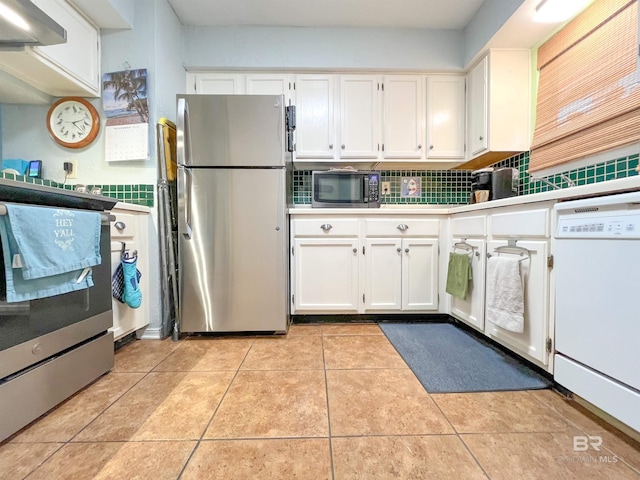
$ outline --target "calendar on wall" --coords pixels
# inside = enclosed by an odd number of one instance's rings
[[[149,157],[148,142],[148,123],[141,124],[108,126],[105,129],[105,156],[107,161],[145,160]]]
[[[149,155],[149,109],[147,95],[147,69],[127,69],[123,71],[104,73],[103,78],[103,101],[105,113],[107,118],[105,130],[105,157],[107,162],[139,160],[147,160]]]

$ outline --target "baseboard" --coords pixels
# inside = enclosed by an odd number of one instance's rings
[[[297,314],[291,316],[291,324],[323,323],[416,323],[439,323],[450,322],[450,315],[437,313],[431,314],[379,314]]]
[[[163,335],[162,327],[146,327],[142,333],[137,332],[137,338],[144,340],[158,340],[162,339],[166,337],[166,335]]]

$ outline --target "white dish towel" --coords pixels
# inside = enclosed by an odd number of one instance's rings
[[[497,326],[512,332],[520,333],[524,332],[524,297],[522,280],[520,274],[520,263],[517,257],[500,256],[494,255],[487,260],[487,268],[486,301],[487,299],[486,319]]]

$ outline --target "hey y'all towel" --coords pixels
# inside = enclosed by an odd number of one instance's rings
[[[494,255],[487,260],[486,299],[486,320],[506,330],[518,333],[524,332],[524,297],[522,280],[520,274],[520,263],[518,257]]]
[[[96,212],[84,212],[42,207],[22,206],[7,204],[8,215],[0,216],[0,233],[6,285],[6,302],[17,302],[52,296],[86,288],[93,286],[91,267],[101,263],[100,249],[100,214]]]
[[[20,266],[24,280],[46,277],[67,272],[79,270],[100,264],[101,260],[100,249],[101,221],[99,212],[94,212],[11,204],[7,204],[7,218],[15,243],[12,256],[19,255],[19,259],[12,259],[12,264]]]

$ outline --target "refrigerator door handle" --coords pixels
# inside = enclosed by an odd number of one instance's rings
[[[190,140],[189,126],[188,117],[189,113],[188,109],[188,105],[185,98],[178,98],[177,115],[177,134],[176,138],[177,162],[180,165],[190,165],[190,160],[189,156],[190,152],[190,148],[187,144]]]
[[[188,169],[184,168],[182,170],[183,173],[180,177],[182,183],[181,188],[182,192],[184,192],[184,217],[185,219],[184,224],[183,237],[188,240],[192,238],[192,230],[190,226],[191,222],[191,195],[192,173]]]

